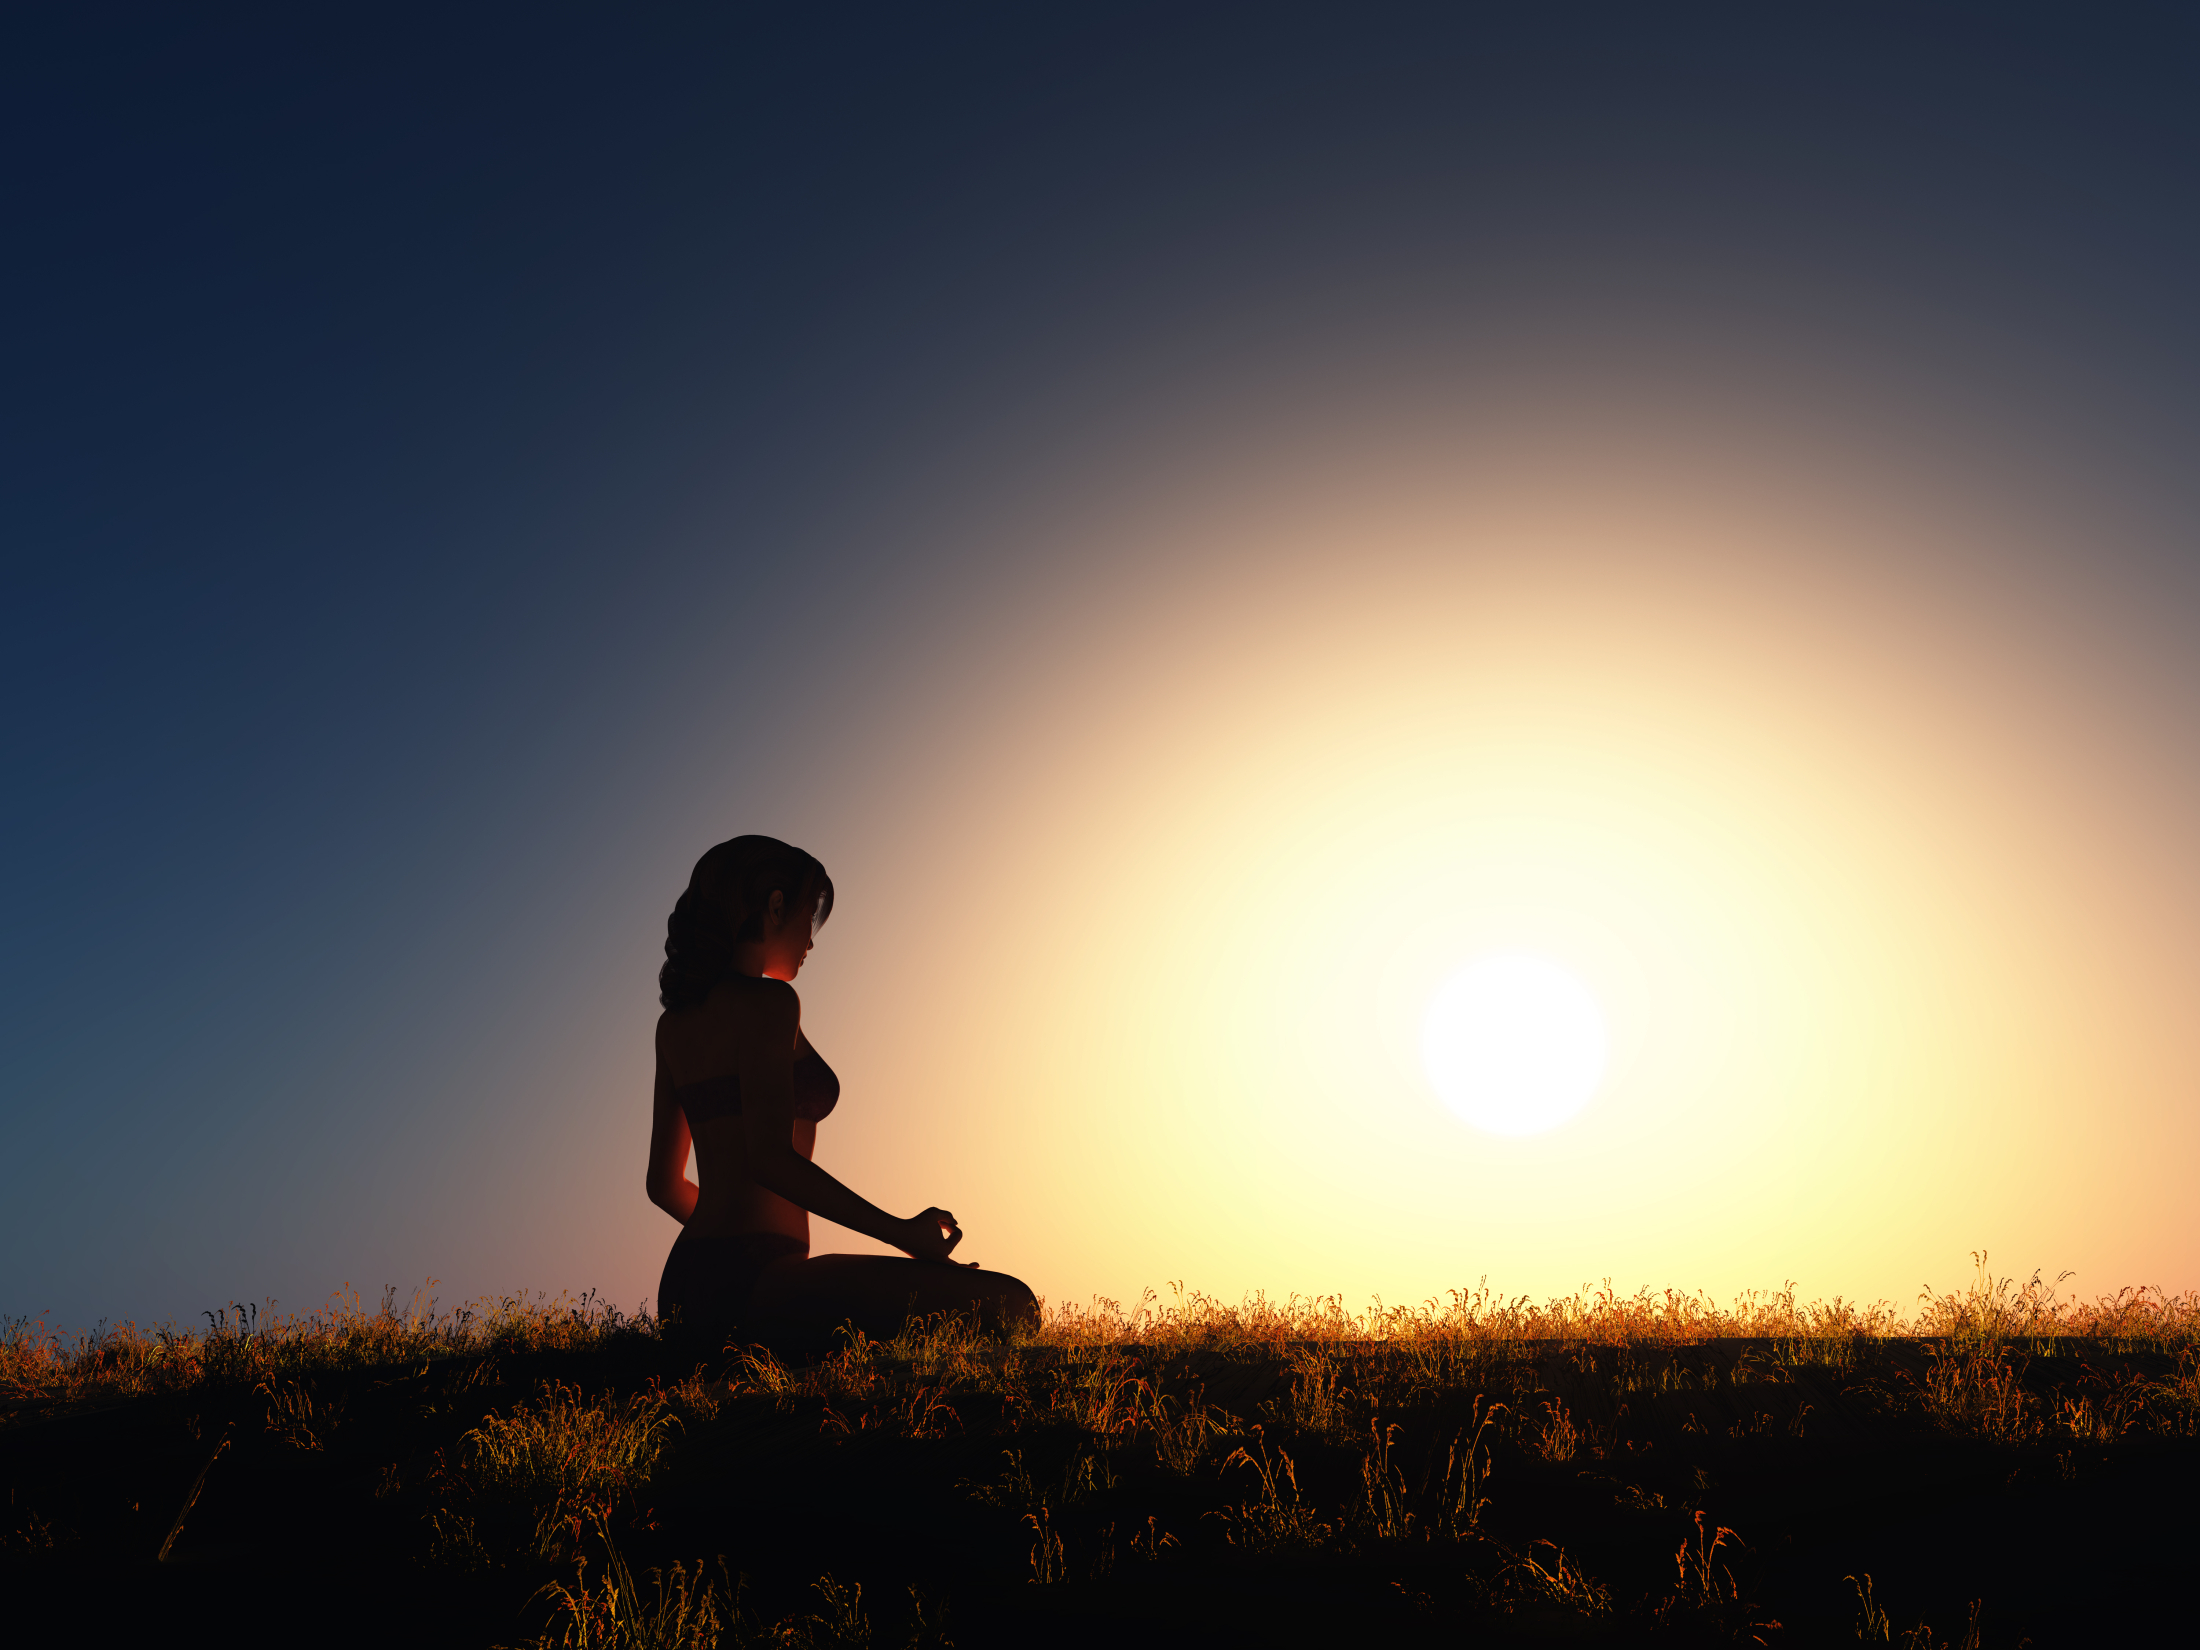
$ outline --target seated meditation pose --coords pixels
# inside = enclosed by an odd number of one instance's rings
[[[1037,1300],[1020,1280],[949,1260],[963,1234],[952,1213],[935,1206],[904,1220],[875,1207],[812,1161],[818,1128],[840,1099],[840,1081],[804,1035],[794,980],[834,902],[833,884],[816,858],[774,838],[750,835],[719,844],[703,855],[669,920],[657,1031],[654,1115],[647,1178],[648,1197],[683,1226],[665,1265],[659,1295],[659,1315],[685,1337],[820,1346],[849,1321],[872,1339],[890,1339],[911,1314],[972,1313],[992,1333],[1037,1323]],[[910,1258],[809,1253],[812,1213],[901,1250]],[[696,1180],[685,1177],[691,1140]]]

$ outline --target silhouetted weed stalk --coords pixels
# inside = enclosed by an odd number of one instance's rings
[[[454,1309],[438,1310],[432,1280],[400,1305],[394,1287],[370,1310],[349,1285],[317,1313],[294,1315],[239,1302],[207,1314],[203,1331],[169,1323],[149,1330],[129,1322],[68,1336],[26,1317],[0,1321],[0,1401],[80,1402],[180,1391],[205,1385],[291,1386],[315,1376],[348,1374],[488,1355],[582,1349],[634,1328],[654,1332],[651,1319],[630,1319],[594,1296],[485,1298]]]
[[[668,1395],[652,1388],[620,1400],[609,1393],[591,1397],[554,1379],[541,1384],[535,1404],[516,1403],[508,1416],[493,1411],[462,1438],[458,1467],[440,1469],[446,1496],[430,1516],[439,1554],[465,1564],[493,1562],[493,1550],[484,1542],[483,1523],[507,1527],[500,1545],[553,1561],[577,1552],[587,1527],[599,1526],[649,1479],[665,1449],[668,1434],[681,1425]]]
[[[572,1582],[553,1581],[536,1595],[552,1605],[551,1630],[530,1641],[529,1650],[767,1650],[870,1650],[877,1642],[860,1583],[843,1583],[827,1573],[810,1585],[820,1607],[790,1613],[768,1624],[746,1605],[747,1577],[733,1575],[722,1557],[714,1565],[678,1563],[648,1570],[648,1586],[639,1584],[617,1544],[609,1519],[589,1518],[586,1547],[575,1555]],[[910,1587],[907,1635],[897,1641],[908,1650],[947,1645],[941,1608]]]
[[[396,1400],[432,1444],[371,1458],[375,1500],[409,1531],[415,1559],[490,1586],[504,1573],[536,1590],[540,1645],[688,1647],[942,1642],[935,1607],[912,1596],[909,1634],[879,1626],[859,1584],[819,1576],[810,1605],[764,1620],[734,1565],[659,1531],[666,1496],[713,1494],[746,1447],[933,1451],[962,1465],[938,1480],[1023,1587],[1091,1587],[1186,1565],[1380,1565],[1450,1579],[1452,1608],[1523,1617],[1631,1618],[1642,1631],[1713,1642],[1761,1642],[1774,1628],[1752,1591],[1753,1559],[1721,1477],[1730,1461],[1787,1460],[1827,1426],[1955,1433],[2017,1474],[2061,1482],[2129,1436],[2200,1437],[2200,1295],[2131,1290],[2089,1303],[1990,1273],[1982,1252],[1967,1290],[1922,1295],[1916,1310],[1798,1303],[1791,1288],[1718,1307],[1705,1296],[1593,1289],[1542,1304],[1476,1289],[1416,1306],[1347,1311],[1336,1296],[1225,1304],[1195,1292],[1050,1310],[1036,1331],[1003,1341],[952,1317],[921,1323],[882,1343],[846,1331],[830,1350],[801,1360],[739,1345],[680,1367],[656,1323],[595,1301],[506,1297],[441,1311],[426,1291],[367,1310],[352,1291],[306,1317],[230,1306],[196,1329],[113,1329],[67,1340],[20,1319],[0,1332],[0,1391],[15,1415],[185,1393],[265,1451],[301,1465],[384,1445],[351,1442]],[[66,1538],[46,1509],[11,1504],[7,1546],[51,1546]],[[1866,1642],[1898,1642],[1867,1576],[1857,1581]],[[198,1475],[226,1472],[227,1429]],[[190,1542],[185,1501],[162,1548]],[[1577,1530],[1544,1522],[1560,1504],[1583,1517]],[[636,1575],[628,1550],[670,1559]]]
[[[1980,1252],[1975,1282],[1962,1293],[1922,1292],[1918,1312],[1906,1318],[1887,1303],[1798,1302],[1792,1285],[1773,1293],[1746,1292],[1724,1308],[1703,1294],[1648,1290],[1622,1297],[1607,1285],[1540,1302],[1476,1288],[1417,1305],[1347,1310],[1339,1296],[1250,1297],[1233,1305],[1176,1284],[1167,1303],[1151,1292],[1130,1310],[1111,1300],[1051,1307],[1038,1331],[1007,1344],[934,1325],[877,1347],[898,1376],[955,1383],[998,1363],[1002,1350],[1057,1353],[1078,1393],[1063,1392],[1056,1404],[1121,1404],[1133,1361],[1189,1352],[1264,1349],[1293,1360],[1309,1427],[1330,1427],[1324,1361],[1334,1350],[1381,1351],[1396,1359],[1406,1384],[1431,1388],[1477,1379],[1494,1358],[1558,1345],[1658,1351],[1732,1339],[1775,1341],[1778,1362],[1840,1367],[1854,1360],[1859,1341],[1937,1340],[1949,1356],[1992,1362],[2082,1342],[2112,1352],[2200,1352],[2200,1293],[2129,1288],[2091,1301],[2061,1298],[2053,1284],[1992,1277]],[[243,1303],[205,1314],[206,1328],[127,1323],[69,1335],[27,1317],[0,1320],[0,1401],[61,1403],[173,1391],[205,1383],[290,1384],[312,1377],[507,1353],[578,1350],[627,1333],[655,1334],[654,1319],[627,1316],[596,1297],[503,1296],[439,1310],[432,1280],[400,1304],[394,1288],[371,1310],[349,1285],[313,1314],[285,1314]],[[867,1351],[840,1354],[845,1375],[857,1384]]]

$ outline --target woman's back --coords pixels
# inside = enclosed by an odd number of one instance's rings
[[[817,1123],[833,1109],[840,1092],[839,1080],[798,1029],[791,1049],[777,1035],[792,988],[776,979],[743,977],[719,981],[702,1004],[664,1012],[657,1029],[658,1085],[682,1112],[693,1143],[698,1196],[688,1224],[700,1234],[775,1232],[809,1241],[808,1212],[757,1183],[751,1168],[751,1144],[743,1113],[742,1071],[774,1066],[784,1071],[795,1101],[790,1144],[806,1159],[814,1157]]]

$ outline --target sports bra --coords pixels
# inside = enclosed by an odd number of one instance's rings
[[[815,1122],[824,1119],[835,1107],[840,1091],[839,1078],[804,1037],[795,1054],[791,1071],[795,1116]],[[682,1109],[691,1128],[700,1121],[742,1113],[741,1085],[738,1073],[729,1073],[674,1087],[673,1096]]]

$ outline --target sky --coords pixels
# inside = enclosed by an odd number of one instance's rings
[[[973,1257],[1065,1304],[1186,1288],[1400,1302],[1613,1285],[1911,1301],[1970,1269],[2073,1271],[2078,1293],[2200,1286],[2187,1166],[2200,1157],[2200,863],[2200,310],[2200,29],[2179,8],[1225,6],[15,9],[0,24],[0,1170],[0,1315],[159,1323],[247,1299],[308,1311],[335,1292],[580,1293],[646,1306],[676,1228],[642,1193],[663,920],[703,848],[757,830],[815,851],[840,898],[800,983],[807,1030],[845,1082],[818,1160],[889,1211],[954,1208]],[[1509,950],[1557,962],[1603,1005],[1610,1067],[1577,1117],[1526,1139],[1471,1129],[1442,1106],[1417,1058],[1419,1017],[1447,977]],[[820,1225],[818,1249],[879,1246]]]

